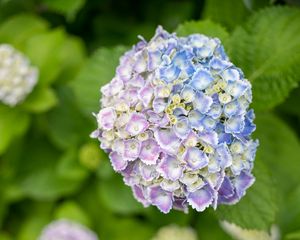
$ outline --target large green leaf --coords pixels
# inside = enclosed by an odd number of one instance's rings
[[[35,113],[39,113],[44,112],[50,109],[55,106],[58,102],[58,100],[54,91],[50,88],[46,87],[41,87],[43,88],[37,88],[30,94],[22,105],[22,108],[31,112]]]
[[[29,125],[30,119],[29,115],[22,111],[18,109],[15,109],[7,107],[1,104],[0,105],[0,155],[4,152],[14,138],[23,134],[27,129]]]
[[[66,16],[69,21],[72,21],[75,17],[77,13],[83,6],[84,5],[86,0],[42,0],[42,1],[49,9],[59,13],[61,13]]]
[[[0,25],[0,43],[9,43],[22,50],[23,50],[23,42],[25,41],[36,34],[42,33],[46,31],[48,27],[48,23],[43,20],[35,16],[27,14],[19,14],[21,15],[17,15],[10,18],[6,21],[1,24]]]
[[[299,66],[300,62],[300,10],[294,8],[284,7],[271,7],[260,11],[254,14],[249,20],[244,28],[238,28],[233,34],[229,42],[229,54],[233,62],[244,71],[245,75],[251,82],[253,87],[254,103],[254,108],[259,109],[266,109],[271,108],[285,99],[291,90],[297,86],[297,83],[300,79],[300,70]]]
[[[204,9],[202,15],[205,18],[218,22],[227,27],[230,29],[232,29],[237,25],[241,23],[246,19],[250,12],[246,7],[243,2],[242,0],[227,0],[223,1],[215,0],[206,0],[205,3]]]
[[[226,41],[229,35],[225,28],[220,25],[220,24],[212,22],[211,20],[204,20],[200,21],[190,21],[182,24],[178,26],[179,27],[175,30],[179,36],[185,36],[191,34],[198,33],[206,35],[211,37],[215,37],[219,38],[222,42]]]
[[[100,182],[99,187],[99,195],[102,200],[104,205],[109,209],[114,212],[122,214],[138,213],[142,211],[143,211],[143,206],[134,199],[132,192],[130,188],[131,187],[126,186],[120,176],[119,176],[114,175],[111,179],[104,179]]]
[[[233,206],[229,206],[223,205],[218,208],[217,213],[221,220],[225,220],[229,222],[235,223],[243,228],[252,229],[269,229],[270,227],[275,221],[277,210],[277,204],[276,197],[275,185],[270,176],[270,173],[266,167],[263,163],[264,159],[257,157],[255,161],[255,165],[253,173],[256,178],[254,185],[249,189],[248,189],[246,194],[237,204]]]
[[[39,84],[44,85],[51,84],[59,74],[61,70],[62,59],[60,53],[62,47],[66,38],[64,31],[60,29],[57,29],[53,31],[35,35],[30,38],[27,42],[24,50],[26,55],[31,59],[33,65],[38,66],[40,74],[39,79]]]
[[[60,87],[57,92],[59,100],[59,104],[44,116],[43,115],[44,124],[44,128],[47,134],[53,143],[58,147],[62,149],[66,149],[84,142],[89,139],[89,135],[94,129],[94,127],[91,120],[86,118],[81,112],[76,104],[74,100],[75,96],[69,87]]]
[[[258,149],[257,157],[263,161],[267,165],[271,172],[274,179],[275,179],[277,187],[281,187],[287,194],[289,192],[300,182],[299,169],[298,167],[300,162],[300,145],[299,140],[293,130],[277,117],[271,114],[259,114],[258,112],[256,121],[257,129],[254,135],[259,139],[260,145]]]
[[[106,49],[104,48],[97,50],[83,68],[76,79],[70,84],[74,90],[77,100],[82,111],[91,117],[92,112],[97,112],[99,108],[100,90],[99,92],[101,86],[109,82],[113,77],[115,73],[115,70],[119,62],[119,59],[122,53],[124,53],[126,49],[125,47],[116,47],[112,49]]]

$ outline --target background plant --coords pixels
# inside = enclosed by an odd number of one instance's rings
[[[235,0],[154,1],[38,0],[0,0],[0,43],[9,43],[22,52],[40,69],[40,79],[34,90],[22,104],[12,108],[0,104],[0,240],[31,240],[36,238],[44,226],[54,219],[67,218],[80,222],[97,232],[101,239],[126,240],[130,235],[133,240],[150,239],[160,226],[172,224],[192,226],[198,233],[199,239],[230,239],[219,226],[219,220],[227,220],[244,228],[259,229],[268,229],[274,224],[278,225],[284,239],[300,239],[300,233],[300,145],[299,141],[300,131],[300,90],[298,86],[300,79],[300,11],[296,1],[277,1]],[[256,182],[241,202],[234,206],[222,206],[215,212],[211,210],[201,214],[191,211],[188,215],[174,211],[167,215],[163,215],[153,208],[145,209],[133,199],[130,189],[124,185],[120,177],[113,172],[106,155],[99,150],[97,142],[89,138],[89,134],[96,127],[91,112],[98,112],[99,87],[112,79],[119,58],[136,40],[138,33],[148,39],[152,36],[158,23],[170,31],[175,31],[182,36],[197,32],[221,39],[234,65],[241,67],[253,86],[254,101],[252,106],[255,110],[257,129],[254,136],[260,140],[254,171]]]

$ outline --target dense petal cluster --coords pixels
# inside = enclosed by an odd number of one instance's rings
[[[167,226],[160,228],[156,234],[151,240],[171,240],[169,239],[176,240],[198,240],[196,232],[191,228],[189,227],[180,227],[176,225],[170,225],[168,226]]]
[[[258,142],[251,140],[250,135],[255,130],[253,110],[247,110],[252,100],[251,85],[244,77],[243,73],[229,61],[219,40],[198,34],[181,37],[169,33],[158,27],[155,35],[148,43],[143,39],[122,56],[114,78],[106,85],[101,88],[102,96],[102,108],[96,116],[99,128],[91,135],[101,141],[101,148],[108,152],[112,167],[123,176],[124,182],[132,188],[135,198],[145,206],[154,205],[166,214],[173,208],[187,212],[189,204],[198,211],[202,211],[209,206],[216,208],[218,204],[234,204],[244,195],[246,190],[254,181],[251,171]]]
[[[0,44],[0,101],[7,105],[12,106],[16,105],[24,99],[30,93],[37,82],[38,76],[38,70],[34,67],[31,66],[29,60],[22,54],[11,46],[7,44]]]
[[[40,235],[39,240],[98,240],[97,236],[91,231],[85,227],[77,223],[66,220],[60,220],[53,222],[47,226],[46,227],[42,232],[41,237]]]

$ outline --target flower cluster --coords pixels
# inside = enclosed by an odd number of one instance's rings
[[[229,234],[233,239],[240,240],[279,240],[280,238],[280,232],[278,226],[274,225],[271,227],[270,231],[254,229],[244,229],[239,226],[232,223],[230,223],[226,221],[223,221],[220,223],[225,232]]]
[[[165,226],[159,229],[155,236],[150,240],[168,240],[170,239],[175,240],[197,240],[197,235],[195,231],[191,228],[187,227],[180,227],[176,225],[168,225],[170,226]]]
[[[7,44],[1,44],[0,47],[0,101],[7,105],[12,106],[16,105],[24,99],[30,93],[37,82],[38,74],[38,70],[34,67],[31,66],[29,60],[23,55],[11,46]]]
[[[97,236],[91,231],[85,227],[77,223],[72,222],[67,220],[59,220],[54,222],[53,222],[47,226],[46,227],[42,232],[41,237],[40,235],[39,240],[98,240]]]
[[[255,130],[253,110],[247,110],[252,100],[251,85],[244,77],[243,73],[229,61],[219,40],[195,33],[186,37],[177,37],[175,33],[171,34],[158,27],[155,35],[148,43],[143,39],[122,56],[114,78],[106,85],[101,88],[102,98],[102,108],[96,116],[99,128],[90,135],[99,139],[104,150],[108,153],[113,168],[123,176],[124,182],[132,188],[135,198],[145,206],[154,205],[166,214],[173,208],[187,212],[189,204],[198,211],[202,211],[209,206],[216,208],[218,204],[233,204],[239,201],[247,189],[254,181],[251,171],[258,142],[251,140],[250,135]]]

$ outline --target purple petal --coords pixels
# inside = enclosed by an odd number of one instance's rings
[[[229,167],[232,163],[232,157],[228,147],[227,144],[223,143],[217,147],[217,162],[219,163],[220,167],[224,169],[225,168]]]
[[[167,100],[164,98],[154,98],[152,105],[153,105],[153,109],[155,113],[160,113],[164,111],[167,105]]]
[[[200,169],[208,165],[209,160],[206,154],[198,148],[196,147],[191,147],[186,150],[186,151],[183,158],[185,162],[186,162],[188,167],[194,170]]]
[[[198,69],[194,74],[191,80],[190,85],[197,90],[203,90],[207,88],[214,80],[214,79],[208,71],[203,69]]]
[[[143,88],[142,87],[138,93],[138,96],[139,98],[142,102],[145,107],[147,107],[150,103],[152,99],[153,95],[153,90],[151,86],[147,85],[146,84]]]
[[[159,163],[158,166],[157,171],[162,174],[163,177],[167,179],[169,179],[173,181],[177,180],[181,177],[183,172],[183,168],[180,165],[180,163],[178,159],[177,158],[166,154]]]
[[[148,55],[148,70],[151,71],[152,71],[158,67],[161,63],[161,55],[162,55],[160,51],[150,52],[149,50]]]
[[[155,164],[157,160],[160,153],[160,148],[156,141],[152,138],[142,142],[141,151],[139,156],[141,160],[142,161],[146,164]]]
[[[136,185],[132,186],[132,188],[133,194],[135,198],[138,202],[142,203],[144,207],[148,207],[150,204],[148,200],[146,199],[143,188],[137,185]]]
[[[225,176],[221,185],[218,191],[220,199],[221,202],[223,198],[227,198],[228,199],[233,196],[234,192],[234,188],[230,180],[227,176]]]
[[[120,155],[116,152],[111,152],[109,155],[110,160],[114,170],[116,171],[120,171],[125,169],[127,166],[128,162]]]
[[[101,127],[105,130],[109,130],[113,129],[115,120],[117,116],[114,109],[110,107],[105,108],[101,109],[97,116],[98,123],[99,123]]]
[[[160,147],[168,153],[172,154],[176,154],[180,145],[180,139],[179,139],[171,128],[166,128],[168,129],[157,129],[154,133],[155,138]]]
[[[139,167],[140,173],[142,177],[145,181],[151,181],[159,175],[159,174],[156,170],[155,165],[147,165],[141,162],[140,161]]]
[[[199,138],[197,134],[193,131],[191,131],[183,142],[183,145],[187,147],[196,146],[196,145],[199,141]]]
[[[132,114],[129,121],[126,126],[126,130],[131,136],[135,136],[145,131],[149,126],[149,124],[144,115],[137,113],[132,113]]]
[[[166,214],[172,209],[172,204],[173,200],[172,193],[165,191],[158,186],[156,187],[151,187],[149,192],[149,196],[152,204],[158,207],[158,209],[162,212]]]
[[[241,174],[234,179],[234,183],[233,183],[235,187],[237,195],[240,198],[244,196],[246,189],[247,189],[254,183],[255,179],[252,174],[248,173],[249,172],[242,171]]]
[[[134,139],[124,140],[124,151],[123,155],[126,160],[131,161],[132,161],[139,157],[141,146],[140,142]]]
[[[186,198],[180,198],[175,196],[174,199],[173,204],[173,208],[178,210],[182,211],[187,214],[188,212],[188,204]]]
[[[204,187],[203,188],[191,193],[188,193],[187,198],[188,203],[193,207],[191,208],[198,210],[196,211],[201,212],[205,210],[213,201],[213,192],[211,188],[207,185]]]
[[[191,129],[189,125],[189,121],[185,117],[183,118],[178,121],[177,122],[174,126],[173,128],[175,133],[178,137],[182,139],[187,137],[187,136],[191,130]]]

